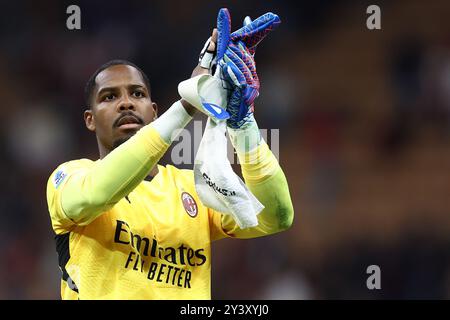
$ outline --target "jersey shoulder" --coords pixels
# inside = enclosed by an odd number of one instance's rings
[[[160,171],[164,172],[164,175],[166,175],[174,179],[179,180],[183,180],[189,183],[194,183],[194,171],[190,169],[181,169],[176,167],[172,165],[168,165],[164,166],[159,165],[158,168]]]
[[[172,165],[167,165],[165,168],[170,171],[174,173],[175,175],[188,178],[193,178],[194,176],[194,171],[191,169],[181,169],[176,167]]]
[[[70,175],[80,170],[88,168],[96,162],[88,159],[79,159],[62,163],[52,172],[47,182],[46,194],[48,209],[50,214],[52,226],[56,234],[61,234],[65,233],[73,226],[73,222],[69,219],[63,211],[61,203],[61,196],[62,190]]]
[[[189,169],[180,169],[172,165],[167,165],[163,166],[158,164],[159,176],[158,181],[164,181],[163,184],[169,186],[167,185],[175,186],[179,190],[183,190],[192,194],[196,194],[194,174],[194,171]]]
[[[81,169],[85,169],[91,167],[95,162],[89,159],[76,159],[78,160],[73,160],[60,164],[51,174],[48,180],[48,185],[53,184],[54,188],[58,188],[63,182],[67,177],[70,174]]]

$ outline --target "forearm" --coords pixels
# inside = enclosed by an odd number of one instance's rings
[[[61,199],[61,205],[66,215],[75,222],[81,224],[86,224],[92,221],[99,215],[113,206],[125,196],[129,194],[149,173],[166,151],[173,140],[175,131],[184,127],[192,119],[178,101],[159,118],[150,124],[145,126],[127,141],[109,153],[106,157],[97,161],[89,170],[76,173],[70,176],[62,192]]]
[[[240,156],[242,171],[246,185],[255,196],[265,207],[263,211],[258,216],[259,225],[257,227],[259,231],[268,234],[278,232],[286,229],[290,227],[292,223],[294,213],[288,185],[285,175],[276,158],[264,141],[252,153]],[[252,160],[248,163],[242,163],[247,156],[247,160]]]
[[[252,129],[245,133],[234,131],[235,134],[231,136],[232,143],[236,149],[241,165],[242,173],[246,184],[249,189],[254,195],[265,207],[263,211],[258,215],[258,227],[241,230],[237,226],[233,226],[231,230],[227,230],[228,234],[241,238],[245,238],[256,237],[275,233],[289,228],[292,223],[294,214],[287,181],[285,176],[276,158],[264,141],[259,135],[259,129],[257,132]],[[233,225],[229,216],[223,215],[222,222],[225,227]]]

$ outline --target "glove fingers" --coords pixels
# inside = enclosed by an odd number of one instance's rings
[[[239,41],[237,47],[232,41],[229,46],[229,50],[230,50],[238,56],[241,61],[246,65],[249,70],[251,74],[252,82],[246,82],[253,86],[259,88],[259,79],[256,71],[256,67],[255,62],[253,57],[248,50],[241,41]]]
[[[229,77],[236,87],[243,88],[246,86],[246,80],[244,75],[243,74],[236,66],[232,61],[228,61],[226,65],[226,69],[228,77]]]
[[[244,26],[231,34],[231,40],[236,41],[240,40],[243,41],[251,53],[254,54],[256,47],[267,35],[271,31],[277,27],[281,22],[280,18],[276,14],[269,12],[259,17],[253,21],[249,24]]]
[[[217,60],[222,59],[230,40],[231,24],[231,19],[229,11],[225,8],[220,8],[217,19],[217,29],[218,33],[217,46]]]
[[[226,53],[224,57],[226,64],[226,68],[225,70],[230,82],[234,83],[236,87],[239,86],[243,94],[243,101],[248,105],[252,104],[256,98],[259,94],[259,81],[253,78],[251,72],[247,66],[237,55],[237,54],[229,49]]]
[[[251,20],[250,16],[247,16],[244,18],[243,25],[244,26],[251,24],[252,20]]]
[[[244,100],[247,105],[251,105],[253,104],[255,99],[259,96],[259,92],[257,89],[250,87],[246,87],[244,93]]]
[[[254,81],[251,70],[249,68],[243,60],[234,52],[229,48],[229,50],[228,48],[224,57],[228,57],[229,61],[233,63],[236,68],[237,69],[242,73],[245,78],[246,82],[246,84],[250,85],[254,85]]]
[[[244,75],[240,69],[230,60],[230,61],[226,63],[226,70],[227,76],[230,82],[234,83],[235,88],[232,95],[236,96],[239,91],[239,97],[242,97],[242,102],[246,105],[251,105],[258,96],[259,92],[258,88],[249,85]],[[246,114],[248,110],[239,111]],[[242,109],[242,106],[239,108]]]

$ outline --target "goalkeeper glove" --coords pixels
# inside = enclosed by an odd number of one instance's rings
[[[227,125],[232,128],[240,128],[246,123],[252,120],[254,107],[253,102],[258,97],[260,84],[258,76],[256,72],[256,66],[253,57],[240,40],[237,44],[231,42],[220,64],[223,76],[231,88],[231,93],[227,107],[230,117],[227,121]]]
[[[231,90],[231,94],[227,108],[231,118],[227,120],[228,126],[232,128],[240,128],[248,122],[253,121],[254,100],[258,97],[260,84],[255,65],[254,56],[257,46],[268,33],[280,24],[280,20],[278,16],[270,12],[263,15],[252,22],[248,16],[244,20],[244,26],[240,29],[234,32],[228,37],[225,31],[230,30],[231,24],[231,20],[227,9],[222,9],[219,11],[218,24],[219,36],[222,29],[222,37],[228,39],[228,45],[219,64],[222,74],[223,79],[227,81],[228,86]],[[220,20],[221,14],[229,18]],[[220,59],[219,53],[216,59]]]

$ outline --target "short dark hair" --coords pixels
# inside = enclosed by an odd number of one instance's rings
[[[98,74],[111,66],[120,65],[128,65],[133,67],[137,69],[140,73],[149,93],[150,93],[150,82],[147,76],[138,66],[131,62],[126,60],[118,59],[113,60],[109,61],[104,64],[97,69],[91,76],[87,82],[85,88],[85,102],[88,107],[91,108],[91,103],[92,95],[94,88],[96,84],[95,81]]]

